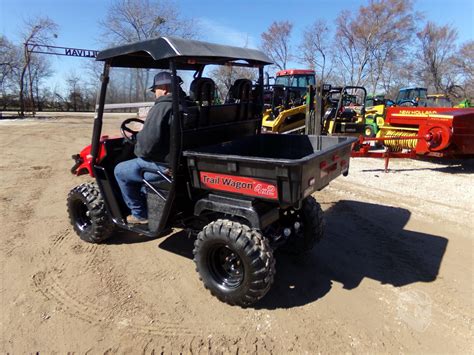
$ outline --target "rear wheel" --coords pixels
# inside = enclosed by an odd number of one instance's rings
[[[374,128],[370,125],[366,125],[364,131],[364,136],[370,138],[372,138],[376,136],[375,131],[374,133]]]
[[[83,240],[90,243],[100,243],[110,237],[114,230],[114,225],[107,213],[103,199],[96,184],[92,183],[84,183],[72,189],[69,194],[67,200],[67,205],[70,221],[75,231],[79,236]]]
[[[258,232],[251,229],[246,225],[228,220],[218,220],[207,225],[198,235],[193,253],[197,271],[206,288],[218,299],[231,305],[248,306],[265,296],[273,282],[275,271],[275,264],[272,251],[267,240]]]
[[[323,212],[319,203],[312,196],[308,196],[303,202],[301,209],[297,210],[291,208],[283,211],[279,221],[281,233],[288,238],[285,244],[281,246],[281,251],[288,254],[298,255],[308,252],[313,248],[315,244],[319,242],[323,236],[324,232],[324,225]]]

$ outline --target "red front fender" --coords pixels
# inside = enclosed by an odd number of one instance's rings
[[[83,175],[88,173],[91,177],[95,177],[93,172],[92,165],[93,163],[91,154],[91,150],[92,146],[88,145],[78,154],[73,155],[72,157],[75,161],[74,165],[71,169],[71,173],[77,176]],[[108,138],[108,136],[101,137],[98,153],[98,162],[100,162],[106,155],[104,143]]]

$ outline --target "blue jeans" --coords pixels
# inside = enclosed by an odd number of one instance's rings
[[[148,181],[152,181],[156,182],[164,179],[160,175],[147,172],[143,173],[144,169],[158,170],[164,173],[168,169],[163,166],[155,162],[145,160],[141,158],[135,158],[130,160],[119,163],[114,169],[114,173],[122,194],[124,201],[131,211],[132,215],[140,219],[147,219],[147,214],[146,199],[143,187],[143,177]]]

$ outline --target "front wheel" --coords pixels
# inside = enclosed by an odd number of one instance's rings
[[[83,240],[90,243],[100,243],[109,238],[114,230],[114,225],[107,213],[103,199],[96,184],[92,183],[84,183],[72,189],[69,194],[67,200],[67,205],[70,221],[75,231],[79,236]]]
[[[218,220],[207,225],[199,234],[195,242],[194,257],[197,271],[206,288],[218,299],[231,305],[249,306],[265,296],[273,282],[275,271],[275,263],[272,251],[267,240],[258,232],[243,224],[227,220]]]
[[[366,125],[364,131],[364,135],[365,137],[372,138],[376,136],[374,129],[371,125]]]

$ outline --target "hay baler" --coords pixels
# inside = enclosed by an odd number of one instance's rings
[[[386,157],[386,169],[389,157],[413,157],[422,156],[452,158],[474,158],[474,109],[470,108],[463,109],[431,107],[388,107],[386,113],[384,124],[376,138],[366,138],[360,137],[357,150],[352,152],[352,157]],[[382,141],[387,148],[386,152],[370,152],[369,141]]]

